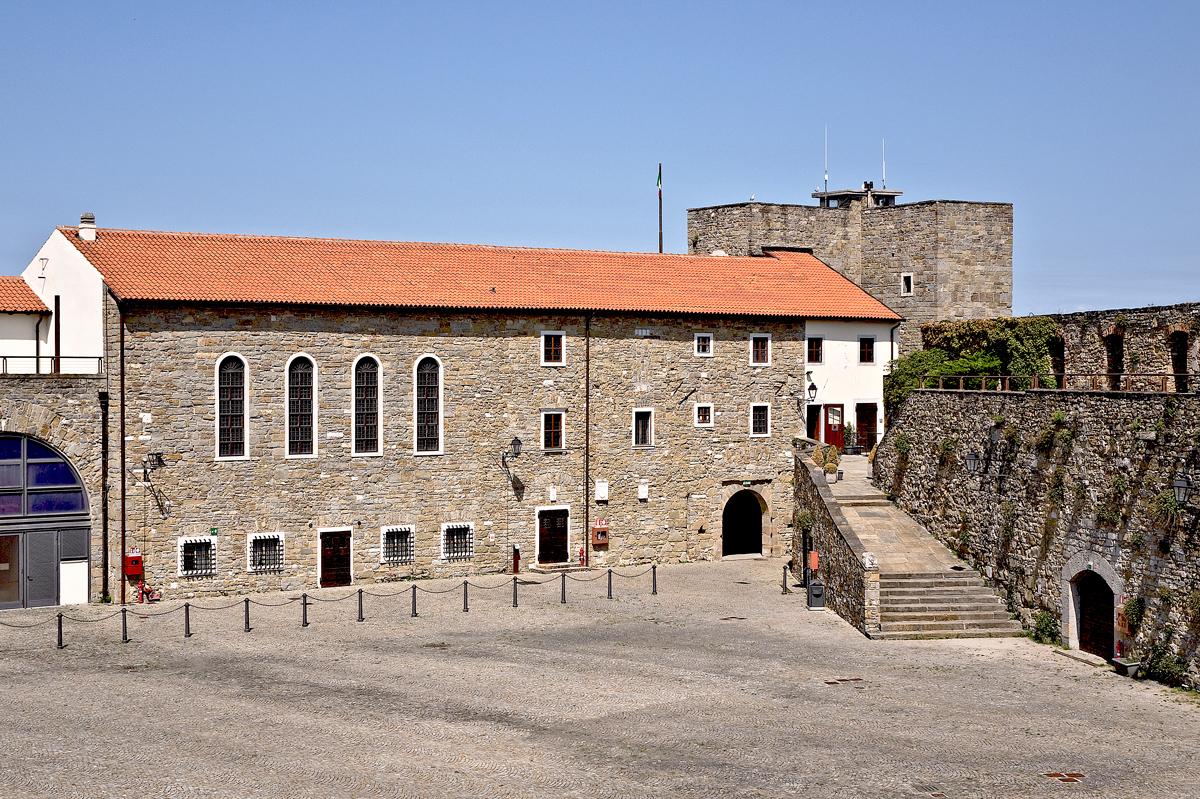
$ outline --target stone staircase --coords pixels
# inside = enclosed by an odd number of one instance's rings
[[[872,634],[873,639],[912,639],[998,637],[1014,637],[1022,634],[1022,627],[1009,614],[1001,600],[978,573],[970,569],[953,567],[943,571],[900,573],[880,573],[880,631]]]

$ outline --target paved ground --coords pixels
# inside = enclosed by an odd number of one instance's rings
[[[844,456],[840,465],[845,477],[829,487],[841,506],[845,517],[868,551],[875,555],[882,575],[902,573],[924,573],[945,571],[954,566],[969,568],[914,520],[887,500],[884,494],[873,486],[868,477],[868,465],[866,456]]]
[[[254,610],[254,632],[242,633],[240,609],[195,613],[195,637],[182,640],[180,613],[130,623],[133,643],[120,645],[118,621],[67,626],[68,649],[55,651],[52,627],[0,631],[0,796],[273,797],[382,796],[460,797],[820,796],[825,797],[1200,797],[1200,706],[1160,687],[1131,681],[1061,657],[1024,639],[908,642],[870,642],[832,615],[806,612],[800,595],[780,596],[781,562],[767,560],[661,568],[659,596],[649,597],[648,578],[617,582],[618,600],[605,601],[602,581],[569,584],[569,604],[559,605],[557,585],[523,588],[521,608],[512,609],[509,589],[472,592],[471,612],[463,614],[460,593],[421,597],[421,618],[409,619],[407,597],[368,599],[366,623],[354,623],[353,600],[313,607],[311,627],[300,630],[298,605]],[[1042,775],[1047,772],[1082,772],[1082,782],[1065,785]],[[29,622],[45,614],[26,610],[0,617],[6,623]]]

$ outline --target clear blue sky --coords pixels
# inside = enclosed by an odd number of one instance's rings
[[[497,3],[5,3],[0,15],[0,272],[19,272],[55,224],[72,223],[84,209],[96,212],[100,226],[653,250],[656,246],[655,169],[664,161],[666,248],[685,251],[685,208],[749,199],[804,203],[821,178],[822,129],[829,125],[832,184],[879,178],[880,138],[887,138],[889,183],[911,200],[938,198],[1011,201],[1016,205],[1015,300],[1017,313],[1200,300],[1200,74],[1194,41],[1200,24],[1196,4],[1084,3]]]

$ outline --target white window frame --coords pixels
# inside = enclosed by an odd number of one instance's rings
[[[447,522],[440,525],[440,560],[444,562],[460,562],[458,561],[449,561],[446,549],[447,533],[450,528],[454,528],[465,527],[469,529],[471,543],[470,556],[464,560],[474,560],[475,554],[475,526],[474,522]]]
[[[379,563],[389,565],[410,565],[415,563],[416,555],[415,526],[410,524],[399,524],[397,525],[385,525],[380,528],[380,540]],[[386,541],[388,532],[407,532],[412,538],[413,543],[412,552],[412,556],[410,560],[391,561],[386,559]]]
[[[694,357],[710,358],[714,356],[715,342],[715,337],[713,333],[709,332],[699,332],[694,333],[693,350]],[[699,342],[702,337],[707,337],[709,342],[709,349],[707,353],[704,353],[699,350]]]
[[[444,405],[445,391],[444,386],[445,368],[442,360],[432,353],[426,353],[414,358],[412,369],[412,451],[415,456],[441,456],[445,454],[445,422]],[[417,372],[419,364],[426,358],[432,358],[438,365],[438,440],[439,448],[435,451],[418,451],[417,446],[418,421],[417,390]]]
[[[284,371],[284,393],[283,397],[284,407],[283,443],[285,459],[314,459],[318,457],[320,446],[319,423],[319,368],[316,358],[305,352],[297,352],[286,360]],[[289,432],[290,428],[290,367],[293,361],[302,357],[308,359],[313,367],[313,387],[312,405],[313,427],[313,452],[308,454],[290,454]]]
[[[382,455],[384,445],[383,432],[384,428],[383,405],[383,381],[384,377],[382,361],[375,353],[366,352],[356,357],[351,366],[350,418],[351,442],[351,457],[378,457]],[[370,358],[375,361],[377,369],[377,449],[372,452],[358,452],[356,436],[356,412],[357,366],[364,358]]]
[[[751,438],[767,438],[771,437],[772,424],[771,415],[771,404],[762,402],[750,403],[748,418],[748,430]],[[767,433],[758,433],[754,432],[754,409],[764,406],[767,410]]]
[[[261,573],[265,574],[278,573],[284,568],[284,560],[282,557],[286,552],[285,548],[285,537],[283,532],[260,532],[247,535],[246,550],[246,564],[247,572],[255,574]],[[279,570],[255,569],[252,564],[252,559],[253,541],[267,538],[275,538],[279,540],[281,553],[281,563]]]
[[[631,446],[635,449],[652,449],[655,445],[655,409],[651,407],[637,407],[632,410],[631,419]],[[638,412],[648,412],[650,416],[650,442],[647,444],[638,444],[636,441],[636,421]]]
[[[913,273],[909,272],[903,272],[900,276],[900,296],[905,297],[913,296],[915,291],[915,283]],[[907,278],[908,284],[908,288],[906,292],[905,288],[905,282]]]
[[[209,536],[182,536],[177,539],[177,576],[182,577],[209,578],[214,577],[218,574],[217,547],[217,538]],[[211,547],[213,567],[211,573],[184,572],[182,561],[183,547],[187,543],[206,543]]]
[[[693,405],[693,422],[695,427],[702,428],[711,428],[715,426],[715,405],[711,402],[695,402]],[[699,409],[706,406],[709,410],[709,421],[706,423],[699,421]]]
[[[222,354],[217,358],[214,367],[213,389],[214,405],[214,461],[244,461],[250,459],[249,397],[250,371],[247,359],[240,352],[231,351]],[[229,456],[221,457],[220,452],[220,395],[219,374],[220,366],[227,357],[234,357],[240,360],[243,366],[243,432],[244,450],[242,456]]]
[[[749,348],[748,359],[749,365],[756,367],[769,367],[772,365],[773,349],[772,335],[769,333],[754,333],[749,336],[748,343]],[[756,362],[754,359],[754,340],[757,338],[765,338],[767,341],[767,360],[764,362]]]
[[[538,340],[540,365],[544,367],[562,367],[566,366],[567,358],[567,338],[564,331],[560,330],[542,330]],[[553,362],[545,360],[545,342],[546,336],[556,335],[561,337],[562,341],[561,353],[562,357],[561,361]]]
[[[540,419],[539,440],[540,449],[544,452],[553,453],[565,452],[567,449],[566,408],[547,408],[541,410],[539,414]],[[545,419],[548,414],[556,414],[561,415],[562,419],[561,431],[562,433],[562,446],[558,448],[549,448],[545,447]]]

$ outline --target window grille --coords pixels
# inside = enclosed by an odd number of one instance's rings
[[[770,431],[769,414],[769,406],[764,404],[751,405],[751,433],[755,435],[768,435]]]
[[[410,564],[414,562],[415,554],[414,533],[411,528],[403,527],[384,528],[383,537],[383,546],[382,559],[385,563],[394,564]]]
[[[634,446],[643,447],[653,446],[653,425],[652,421],[653,415],[651,410],[639,410],[634,412],[634,421],[633,442]]]
[[[440,434],[440,366],[434,358],[428,357],[420,361],[417,368],[416,383],[416,448],[418,452],[439,452],[441,447]]]
[[[314,453],[314,365],[307,357],[297,357],[290,363],[288,378],[288,455],[310,455]]]
[[[276,534],[252,536],[250,540],[249,561],[249,571],[254,572],[280,572],[283,567],[283,541],[281,536]]]
[[[560,412],[544,412],[542,416],[543,424],[543,449],[550,450],[564,449],[564,438],[563,431],[564,414]]]
[[[198,577],[215,575],[216,571],[214,542],[210,539],[197,538],[199,539],[184,539],[180,541],[179,575]]]
[[[468,524],[446,525],[443,530],[443,548],[444,558],[449,561],[470,560],[473,556],[473,549],[474,539],[472,527]]]
[[[355,366],[354,427],[354,452],[358,454],[369,454],[379,452],[379,364],[373,357],[362,357]]]
[[[770,363],[770,338],[767,336],[753,336],[751,340],[752,346],[751,360],[753,364],[760,365],[765,365]]]
[[[241,457],[245,455],[245,366],[241,359],[235,356],[228,356],[220,362],[218,369],[218,457]]]

